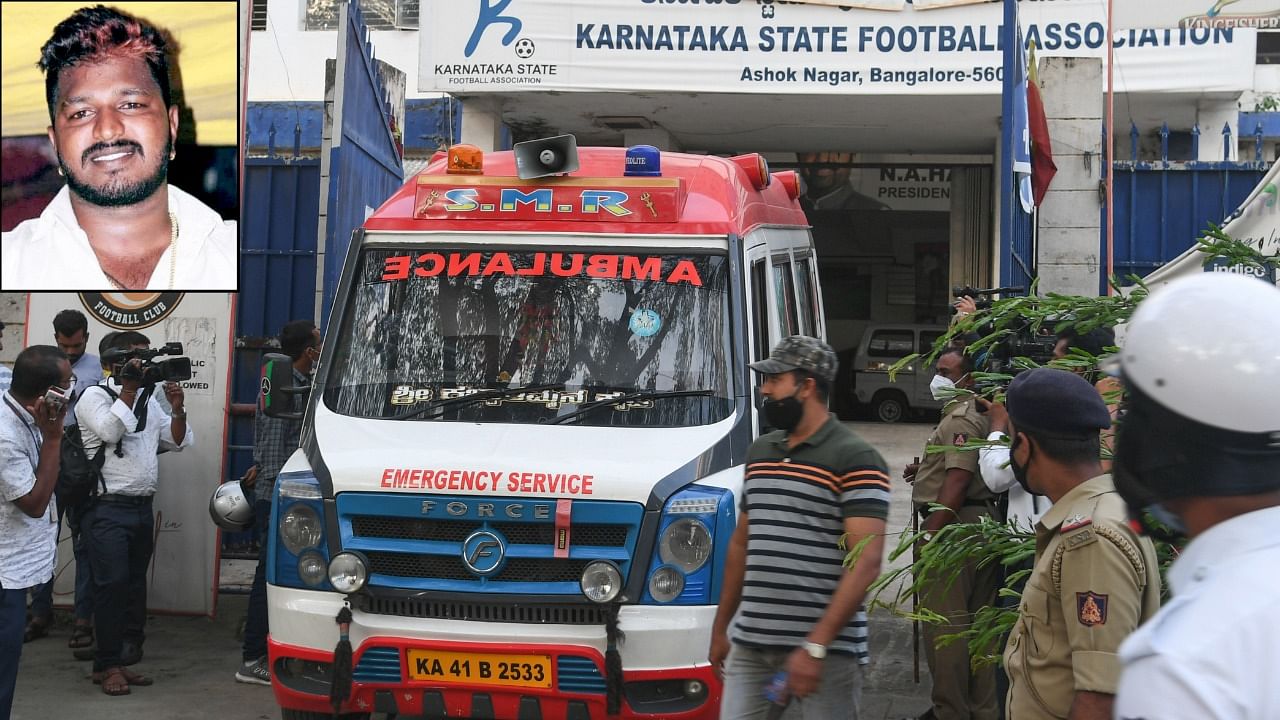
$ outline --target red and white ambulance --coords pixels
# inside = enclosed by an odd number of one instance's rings
[[[738,515],[745,453],[759,430],[749,365],[788,333],[825,336],[814,249],[794,172],[771,173],[759,154],[728,158],[659,152],[651,147],[581,149],[575,169],[561,142],[522,150],[520,168],[547,163],[561,172],[521,180],[513,152],[482,154],[466,145],[453,148],[384,203],[352,238],[324,343],[325,356],[307,405],[302,445],[277,480],[269,548],[270,664],[276,696],[286,718],[326,718],[339,713],[501,718],[716,718],[721,690],[706,658],[727,546]],[[279,407],[288,364],[279,362],[265,374],[264,403]]]

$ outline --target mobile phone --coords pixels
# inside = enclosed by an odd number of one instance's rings
[[[74,390],[71,387],[65,390],[55,387],[50,387],[44,396],[45,405],[49,408],[52,415],[55,415],[61,411],[70,404]]]

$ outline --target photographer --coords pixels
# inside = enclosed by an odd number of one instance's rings
[[[9,718],[21,651],[28,588],[51,580],[55,563],[57,535],[56,513],[53,495],[59,470],[63,420],[75,380],[65,354],[55,347],[40,345],[27,348],[17,358],[10,389],[1,396],[5,407],[0,413],[0,717]]]
[[[110,355],[111,375],[98,389],[90,388],[81,395],[76,411],[86,451],[91,453],[104,442],[108,446],[102,471],[105,493],[92,500],[82,520],[94,583],[94,621],[97,647],[92,676],[107,695],[128,695],[131,685],[150,685],[152,680],[124,668],[141,660],[146,609],[147,571],[153,550],[154,514],[151,503],[158,484],[158,449],[180,450],[191,445],[194,439],[186,420],[183,389],[175,383],[165,383],[162,391],[173,410],[170,416],[156,399],[157,383],[144,383],[147,367],[138,352],[146,349],[146,338],[137,333],[123,332],[112,338]]]
[[[103,375],[98,356],[87,352],[89,337],[87,319],[83,313],[73,309],[63,309],[53,319],[54,339],[59,349],[65,353],[77,380],[64,423],[67,427],[75,423],[74,404],[85,389],[101,382]],[[77,519],[71,517],[68,521],[77,560],[74,603],[75,611],[74,629],[68,644],[72,649],[92,646],[91,601],[88,585],[90,581],[85,559],[79,545]],[[46,635],[53,619],[53,582],[49,581],[33,592],[30,615],[23,641],[31,641]],[[59,505],[58,514],[60,527],[68,508]]]

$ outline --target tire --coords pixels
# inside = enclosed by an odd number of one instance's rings
[[[900,422],[909,414],[909,409],[904,397],[896,393],[892,393],[879,396],[874,401],[874,414],[879,421],[890,424]]]
[[[281,708],[281,716],[282,720],[332,720],[335,716],[330,713],[318,713]],[[368,720],[370,714],[361,713],[357,714],[346,714],[339,716],[343,720]]]

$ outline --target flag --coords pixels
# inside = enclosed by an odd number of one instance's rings
[[[1022,55],[1020,59],[1013,63],[1015,72],[1012,86],[1013,96],[1013,168],[1018,197],[1023,211],[1029,214],[1034,211],[1034,197],[1031,179],[1032,170],[1030,146],[1030,134],[1028,104],[1028,84],[1026,76],[1027,60],[1020,25],[1016,29],[1017,48],[1014,52],[1021,51]]]
[[[1034,42],[1031,43],[1029,58],[1027,92],[1028,120],[1031,148],[1031,179],[1034,205],[1038,207],[1042,203],[1048,188],[1057,170],[1052,154],[1052,150],[1046,115],[1037,80]]]

